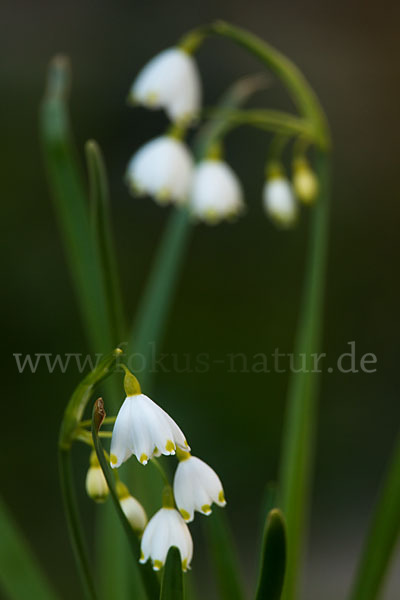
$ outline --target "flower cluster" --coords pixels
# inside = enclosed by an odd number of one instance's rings
[[[244,209],[243,191],[240,181],[229,165],[212,150],[211,155],[195,164],[189,148],[182,139],[188,126],[199,116],[201,104],[201,83],[197,65],[187,48],[173,47],[162,52],[151,60],[140,72],[130,90],[129,100],[133,105],[140,104],[152,109],[163,108],[175,126],[170,132],[152,140],[139,149],[128,164],[126,178],[130,191],[136,195],[150,195],[160,204],[187,204],[194,217],[209,224],[214,224],[237,217]],[[267,167],[267,176],[263,192],[263,205],[268,217],[282,228],[288,228],[296,222],[299,210],[298,199],[305,204],[311,204],[318,194],[318,182],[304,156],[294,160],[292,185],[285,175],[282,166],[274,161]]]
[[[146,524],[147,518],[140,504],[130,496],[125,486],[121,483],[119,494],[122,508],[136,530],[140,531],[144,530],[141,542],[141,563],[151,558],[154,570],[159,570],[164,565],[169,548],[174,545],[180,550],[183,570],[189,569],[193,551],[193,544],[190,532],[186,523],[193,520],[195,511],[209,516],[213,502],[223,507],[226,503],[223,489],[220,479],[211,467],[198,458],[191,455],[190,448],[182,431],[172,418],[159,406],[148,397],[142,393],[137,379],[126,368],[125,387],[127,396],[118,413],[112,435],[110,454],[110,463],[112,467],[117,468],[134,454],[141,465],[146,465],[150,459],[164,455],[176,455],[179,461],[174,477],[173,488],[167,485],[164,491],[162,507]]]

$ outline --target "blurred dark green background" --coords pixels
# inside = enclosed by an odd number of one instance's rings
[[[307,600],[340,599],[348,587],[377,490],[399,426],[398,366],[399,310],[399,92],[398,4],[317,0],[258,2],[193,0],[189,2],[67,1],[2,2],[0,33],[2,232],[2,305],[4,353],[2,379],[2,492],[58,588],[72,598],[77,580],[61,508],[56,465],[56,440],[64,403],[80,376],[74,369],[49,375],[43,366],[35,373],[19,374],[12,353],[88,352],[47,189],[38,137],[37,116],[48,60],[59,51],[69,54],[73,69],[71,112],[79,149],[89,136],[100,141],[111,177],[112,209],[127,307],[131,315],[136,305],[168,213],[148,200],[131,199],[123,183],[124,168],[132,152],[166,126],[164,115],[129,109],[124,102],[129,86],[142,64],[193,26],[221,17],[253,30],[292,58],[306,75],[326,109],[334,139],[334,192],[323,352],[333,361],[355,340],[357,357],[370,351],[378,357],[376,374],[324,373],[322,381],[315,483],[306,579]],[[245,185],[248,214],[234,226],[195,228],[162,351],[184,356],[207,351],[217,361],[230,353],[291,352],[295,328],[309,221],[306,211],[296,232],[280,233],[263,217],[260,196],[268,139],[258,132],[241,130],[230,137],[226,155]],[[228,511],[238,543],[244,574],[250,586],[255,572],[260,506],[265,482],[276,478],[287,381],[287,374],[230,373],[219,362],[208,373],[159,374],[155,398],[178,419],[197,454],[210,462],[222,476],[229,502]],[[260,71],[260,65],[227,42],[212,40],[198,53],[208,106],[239,76]],[[272,83],[254,102],[290,109],[286,96]],[[195,527],[194,575],[209,571],[200,544],[201,531]],[[398,559],[383,598],[390,600],[400,597]],[[83,509],[89,522],[94,509],[82,492]],[[77,473],[83,486],[85,466]]]

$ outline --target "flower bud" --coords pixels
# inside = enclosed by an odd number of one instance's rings
[[[101,503],[105,501],[109,493],[109,489],[104,475],[97,458],[96,452],[92,451],[90,458],[90,467],[88,470],[86,477],[86,490],[89,497],[96,502]]]
[[[311,169],[307,161],[303,158],[294,161],[293,170],[293,186],[295,193],[299,200],[305,204],[312,204],[317,198],[319,186],[317,177]]]
[[[138,500],[131,495],[126,485],[119,480],[116,485],[116,489],[122,510],[132,527],[134,531],[141,534],[145,528],[147,523],[147,516],[145,510]]]

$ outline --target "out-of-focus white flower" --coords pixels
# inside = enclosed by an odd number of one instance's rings
[[[173,47],[162,52],[154,57],[139,73],[130,90],[129,99],[132,103],[139,103],[151,109],[164,108],[166,112],[172,121],[188,121],[196,117],[199,111],[201,102],[201,87],[200,78],[197,66],[192,56],[181,48]]]
[[[140,562],[145,563],[150,558],[152,562],[154,570],[160,570],[165,563],[168,551],[170,547],[174,546],[178,548],[180,552],[182,561],[182,568],[184,572],[189,568],[193,553],[193,542],[188,528],[184,520],[176,509],[167,507],[163,507],[151,518],[143,534],[141,545],[141,553]]]
[[[90,458],[90,465],[86,477],[86,489],[88,496],[96,502],[100,503],[105,501],[109,493],[109,488],[97,458],[96,452],[92,451]]]
[[[136,533],[142,533],[146,526],[147,522],[147,516],[143,507],[139,501],[130,494],[126,485],[119,480],[116,485],[116,489],[122,510]]]
[[[126,178],[131,191],[136,194],[148,194],[152,196],[160,203],[167,203],[172,202],[183,203],[187,200],[193,175],[193,159],[186,145],[181,141],[173,137],[165,135],[156,138],[147,143],[138,150],[132,158],[128,165]]]
[[[312,204],[315,200],[318,194],[319,188],[318,180],[316,176],[309,166],[305,159],[298,159],[294,162],[293,175],[293,186],[295,193],[299,200],[305,204]]]
[[[289,228],[296,222],[298,215],[298,206],[289,181],[282,175],[277,175],[268,178],[264,185],[263,194],[263,202],[266,213],[277,225],[283,228]]]
[[[190,196],[190,204],[193,214],[200,219],[212,224],[216,224],[222,220],[231,218],[237,215],[244,207],[242,187],[239,180],[234,172],[226,162],[219,160],[207,159],[200,162],[195,169]]]
[[[141,464],[146,465],[148,461],[153,455],[158,456],[162,454],[166,455],[175,454],[176,445],[185,450],[189,448],[184,435],[173,419],[160,407],[145,395],[140,393],[135,395],[127,396],[117,415],[112,435],[110,454],[110,462],[112,467],[117,468],[133,454],[135,455]]]
[[[203,461],[196,457],[191,456],[190,453],[178,451],[178,455],[180,461],[175,474],[173,487],[176,504],[182,516],[187,523],[193,520],[195,510],[203,514],[207,515],[211,514],[211,505],[214,502],[220,506],[225,506],[226,502],[221,481],[213,469]]]

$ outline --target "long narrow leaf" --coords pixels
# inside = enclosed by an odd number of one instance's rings
[[[92,224],[94,237],[101,263],[110,314],[113,339],[121,341],[124,333],[124,324],[123,307],[121,295],[121,288],[118,274],[113,235],[111,229],[109,201],[109,189],[104,160],[99,145],[93,139],[86,143],[85,147],[89,177],[89,192]]]
[[[265,525],[263,549],[261,564],[261,568],[256,596],[256,600],[280,600],[283,586],[286,562],[286,542],[285,527],[283,515],[279,509],[273,509],[269,512]]]
[[[183,587],[182,562],[179,549],[173,546],[169,549],[164,569],[160,596],[160,600],[183,600],[184,596]]]
[[[63,237],[65,252],[77,296],[82,313],[82,320],[92,347],[95,352],[109,351],[114,345],[108,317],[106,298],[100,264],[93,242],[89,219],[87,193],[76,157],[76,152],[72,139],[66,102],[70,80],[69,65],[66,57],[56,56],[50,64],[46,91],[41,107],[40,130],[47,172],[59,224]]]
[[[58,596],[47,579],[23,535],[19,529],[6,505],[0,497],[0,588],[9,600],[31,600],[35,598],[42,600],[57,600]]]
[[[105,458],[103,449],[98,435],[101,424],[105,416],[103,400],[99,399],[94,403],[92,417],[92,437],[95,450],[102,470],[107,482],[114,505],[116,511],[127,536],[133,555],[133,559],[131,565],[131,570],[139,570],[146,593],[149,600],[156,600],[159,596],[159,586],[157,578],[149,563],[140,567],[137,562],[140,555],[140,545],[137,537],[132,528],[121,507],[116,490],[114,477],[108,464]]]
[[[214,510],[212,515],[208,518],[205,527],[207,538],[210,548],[213,561],[213,566],[219,592],[219,598],[222,600],[243,600],[242,582],[240,573],[238,560],[235,551],[234,541],[228,524],[226,520],[226,516],[222,511]]]
[[[383,483],[381,491],[368,533],[353,589],[350,598],[354,600],[375,600],[379,594],[400,534],[400,438],[399,438]]]

